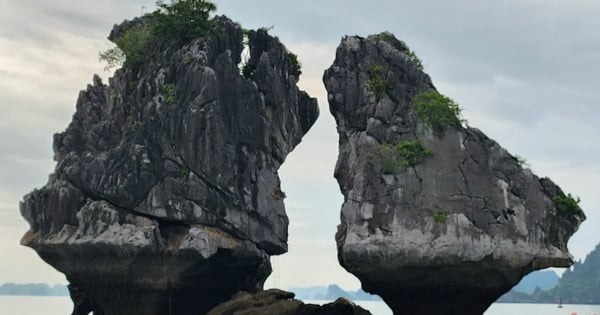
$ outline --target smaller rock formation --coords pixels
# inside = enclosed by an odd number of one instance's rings
[[[338,48],[334,64],[323,74],[331,110],[337,123],[340,151],[335,173],[344,197],[340,224],[336,236],[339,260],[342,266],[360,279],[364,290],[381,296],[396,314],[425,315],[449,314],[478,315],[530,271],[549,267],[567,267],[573,263],[567,248],[567,241],[585,218],[575,199],[566,194],[548,178],[539,178],[521,165],[517,159],[478,129],[463,127],[460,121],[456,104],[436,91],[428,75],[423,72],[421,63],[405,44],[387,32],[367,38],[345,37]]]
[[[305,304],[301,301],[293,299],[294,293],[287,292],[276,289],[273,289],[253,294],[242,292],[236,295],[230,300],[219,305],[207,313],[207,315],[370,315],[371,313],[350,301],[343,298],[338,298],[335,302],[323,305]]]

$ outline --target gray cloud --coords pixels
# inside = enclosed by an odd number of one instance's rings
[[[242,22],[255,26],[275,25],[274,33],[281,34],[282,40],[336,43],[341,36],[357,34],[364,35],[389,30],[412,46],[423,59],[427,70],[442,88],[445,81],[470,87],[491,81],[498,75],[517,80],[523,85],[520,89],[504,89],[504,96],[494,103],[474,104],[492,114],[514,119],[525,125],[538,121],[547,111],[561,112],[565,116],[577,115],[574,119],[589,120],[591,113],[600,114],[600,107],[596,105],[600,95],[597,91],[600,79],[594,66],[600,58],[600,39],[596,32],[600,27],[600,4],[588,1],[484,1],[465,0],[459,1],[405,1],[400,4],[396,1],[386,0],[374,3],[355,0],[341,2],[311,1],[302,5],[295,5],[292,12],[286,1],[217,1],[221,11],[243,17]]]
[[[113,24],[140,14],[142,6],[147,6],[151,11],[154,7],[154,1],[148,0],[131,0],[125,1],[109,0],[92,3],[88,1],[58,0],[51,1],[39,0],[22,1],[18,0],[5,0],[0,11],[0,37],[16,39],[27,41],[33,41],[50,45],[61,42],[61,33],[69,33],[84,37],[103,38],[107,36]]]

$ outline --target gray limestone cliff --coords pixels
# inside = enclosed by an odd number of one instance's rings
[[[364,290],[381,296],[396,314],[482,314],[488,306],[531,271],[552,266],[566,267],[573,263],[567,248],[567,241],[586,217],[575,201],[548,178],[539,178],[528,169],[522,167],[517,159],[478,129],[463,126],[452,103],[438,93],[417,59],[405,44],[387,32],[367,38],[345,37],[338,48],[333,65],[324,74],[330,109],[337,123],[340,151],[335,174],[344,197],[340,223],[336,237],[339,260],[342,266],[360,279]],[[445,102],[445,107],[436,113],[435,106]],[[453,114],[448,117],[442,115],[449,112]]]
[[[215,17],[213,32],[180,46],[152,45],[144,53],[148,61],[118,70],[107,86],[96,76],[86,90],[80,92],[74,116],[67,129],[53,137],[56,167],[47,184],[24,197],[20,210],[31,226],[20,242],[36,250],[41,258],[66,275],[76,307],[74,314],[170,314],[202,314],[240,290],[259,292],[271,271],[270,256],[287,252],[288,222],[277,170],[318,117],[317,102],[296,86],[299,72],[285,47],[265,30],[249,31],[247,35],[250,55],[241,74],[244,33],[240,26],[225,17]],[[115,26],[111,38],[147,22],[140,18]]]

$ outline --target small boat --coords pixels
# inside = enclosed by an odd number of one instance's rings
[[[562,299],[563,298],[559,297],[558,308],[562,308],[563,307],[562,303]]]

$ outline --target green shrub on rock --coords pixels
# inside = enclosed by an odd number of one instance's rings
[[[415,96],[412,101],[414,106],[416,116],[425,126],[435,131],[440,132],[449,127],[459,128],[461,125],[461,121],[460,116],[461,110],[458,104],[452,99],[441,94],[434,90],[430,90],[420,93]]]
[[[301,63],[299,62],[298,57],[297,55],[291,52],[288,52],[287,54],[291,64],[291,74],[297,77],[299,77],[302,73],[301,67]]]
[[[581,211],[579,205],[580,201],[581,201],[579,197],[573,197],[570,193],[566,195],[562,192],[553,197],[553,201],[557,209],[560,213],[569,214],[575,214]]]
[[[387,43],[404,53],[415,65],[419,70],[423,70],[423,64],[419,57],[417,56],[415,52],[409,49],[404,43],[399,40],[391,33],[386,31],[379,34],[373,36],[374,41],[382,41]]]
[[[163,94],[165,99],[165,103],[169,105],[172,105],[176,103],[176,88],[175,84],[169,83],[170,84],[165,84],[163,88],[162,93]]]
[[[393,174],[397,173],[400,166],[405,167],[413,167],[422,163],[426,158],[432,154],[419,140],[405,140],[395,145],[387,144],[380,144],[377,149],[377,158],[380,164],[382,174]]]
[[[109,70],[113,68],[124,66],[136,67],[146,62],[149,58],[147,47],[151,37],[151,32],[149,26],[146,24],[140,24],[128,29],[120,36],[112,40],[117,46],[100,53],[99,56],[100,61],[106,62],[105,70]]]
[[[375,96],[377,100],[380,100],[387,91],[391,88],[390,83],[386,78],[386,68],[382,65],[372,63],[367,65],[367,69],[369,76],[369,78],[366,83],[366,87],[368,91],[372,92]]]
[[[159,38],[173,41],[178,44],[183,44],[196,37],[208,35],[212,29],[212,21],[209,15],[216,10],[216,5],[210,1],[202,0],[175,0],[167,4],[162,0],[157,2],[158,10],[154,12],[153,33]]]
[[[402,42],[396,38],[393,34],[387,31],[386,31],[373,36],[376,41],[382,41],[386,42],[396,48],[399,49],[404,46]]]
[[[216,5],[210,1],[202,0],[174,0],[167,4],[162,1],[157,2],[158,9],[148,17],[143,17],[144,21],[124,31],[122,35],[112,39],[117,46],[99,53],[100,61],[106,62],[105,70],[123,66],[137,67],[149,60],[149,53],[153,44],[163,44],[180,46],[197,37],[209,35],[213,30],[213,21],[210,17],[211,12],[216,11]]]
[[[419,70],[423,70],[424,68],[423,64],[421,60],[416,54],[414,51],[410,50],[404,53],[406,54],[408,58],[412,61]]]
[[[420,141],[416,140],[408,140],[400,142],[397,146],[397,149],[403,159],[402,164],[404,167],[415,166],[421,163],[426,158],[431,155],[431,151],[426,148]]]
[[[434,214],[433,218],[436,223],[446,223],[448,216],[445,212],[441,211],[435,214]]]
[[[514,157],[517,161],[518,164],[523,168],[530,168],[530,165],[526,158],[525,158],[522,156],[518,155],[514,155]]]

